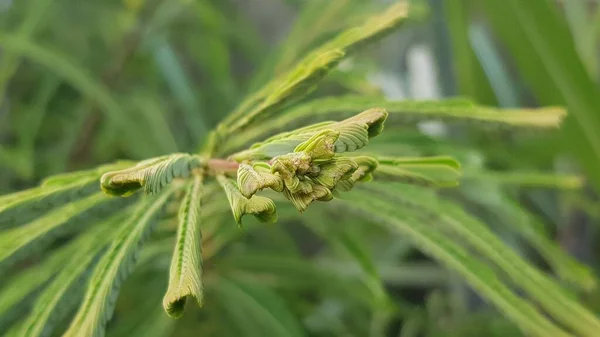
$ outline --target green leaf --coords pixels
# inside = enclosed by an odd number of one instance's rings
[[[220,277],[216,282],[216,291],[226,310],[228,310],[232,316],[242,315],[250,318],[258,327],[264,336],[299,337],[305,335],[300,325],[295,316],[286,306],[282,298],[276,293],[263,286],[256,284],[251,285],[223,277]],[[239,328],[245,329],[244,325]]]
[[[535,309],[533,305],[518,296],[508,287],[499,281],[498,277],[488,266],[477,259],[462,247],[451,240],[429,225],[425,225],[422,220],[409,213],[400,214],[396,205],[387,201],[372,193],[355,192],[347,195],[348,200],[346,210],[371,220],[375,219],[392,230],[407,236],[424,252],[458,273],[476,290],[500,309],[505,315],[516,323],[526,332],[536,336],[568,336],[569,334],[559,328]]]
[[[262,222],[276,222],[277,216],[275,203],[271,199],[255,195],[248,199],[239,190],[235,182],[222,175],[220,175],[216,178],[227,196],[236,224],[241,225],[243,216],[247,214],[252,214],[259,220]]]
[[[59,271],[62,265],[77,252],[79,242],[75,241],[58,249],[46,253],[46,258],[41,261],[37,264],[4,281],[0,293],[0,326],[5,327],[10,326],[12,322],[22,317],[24,312],[31,306],[37,291],[48,283]]]
[[[450,157],[438,156],[440,157],[424,157],[420,158],[402,157],[378,157],[379,165],[375,171],[374,175],[376,180],[391,180],[427,186],[444,187],[453,187],[458,185],[461,175],[460,167],[459,163]]]
[[[452,98],[433,101],[418,101],[412,100],[390,101],[380,97],[356,96],[352,95],[331,97],[313,100],[289,109],[286,113],[271,119],[241,134],[235,135],[225,144],[221,152],[226,153],[234,149],[238,149],[252,140],[262,139],[276,132],[288,130],[318,120],[349,117],[361,111],[375,107],[379,107],[386,110],[389,115],[386,121],[387,127],[403,126],[426,120],[436,120],[457,123],[457,122],[479,124],[478,126],[486,126],[511,130],[517,129],[534,130],[557,130],[566,115],[565,109],[558,107],[549,107],[533,109],[503,109],[476,105],[473,101],[463,98]]]
[[[123,127],[128,124],[126,120],[123,116],[123,112],[119,105],[104,86],[94,80],[94,78],[84,69],[73,63],[64,56],[54,52],[36,44],[28,39],[18,35],[6,34],[0,34],[0,45],[5,50],[15,55],[24,57],[47,68],[53,72],[88,97],[98,102],[106,116],[118,125]]]
[[[393,185],[372,184],[381,197],[403,202],[411,207],[419,210],[430,218],[438,219],[441,225],[458,237],[462,238],[476,249],[478,253],[500,266],[514,282],[525,291],[556,319],[571,329],[583,335],[591,335],[600,328],[600,320],[575,300],[567,291],[534,267],[522,259],[489,230],[486,226],[467,214],[459,207],[453,204],[442,201],[423,189],[402,187],[403,194],[398,194]],[[553,296],[548,296],[549,292]]]
[[[180,206],[177,239],[171,263],[169,282],[169,286],[163,300],[163,306],[168,315],[176,318],[182,316],[188,295],[189,296],[195,297],[200,307],[203,303],[202,262],[201,231],[199,227],[201,203],[203,188],[202,177],[196,176],[188,187]]]
[[[48,286],[38,297],[29,316],[25,317],[25,323],[22,330],[22,334],[29,337],[50,336],[58,323],[69,314],[79,303],[83,294],[85,282],[89,276],[91,270],[97,261],[100,253],[104,250],[114,235],[115,225],[120,226],[126,217],[126,211],[122,211],[111,217],[95,227],[76,241],[77,259],[72,258],[62,266],[60,271]]]
[[[596,188],[600,188],[600,135],[597,131],[600,126],[600,116],[597,112],[597,108],[600,104],[600,94],[597,86],[587,72],[575,47],[572,35],[568,28],[563,15],[554,3],[544,0],[531,0],[526,2],[515,0],[487,0],[481,2],[486,12],[493,29],[507,48],[518,70],[541,104],[566,105],[571,115],[565,120],[564,139],[570,150],[577,158]],[[515,18],[507,21],[503,18]]]
[[[106,253],[101,258],[94,270],[88,285],[84,300],[64,336],[69,337],[77,337],[81,336],[98,337],[104,335],[106,324],[112,315],[121,284],[134,267],[135,257],[141,246],[142,241],[151,232],[153,224],[176,188],[172,187],[157,197],[147,197],[141,201],[136,210],[119,232]]]
[[[104,192],[110,195],[121,196],[125,197],[134,193],[139,189],[143,187],[146,194],[156,194],[163,188],[172,182],[174,178],[184,178],[188,177],[192,170],[200,166],[200,160],[198,157],[183,153],[178,153],[149,159],[140,162],[135,166],[122,170],[105,173],[101,179],[101,187]]]
[[[115,204],[102,204],[110,199],[101,193],[97,193],[84,199],[77,201],[56,209],[26,225],[2,232],[0,240],[0,270],[4,270],[25,258],[30,254],[36,251],[40,251],[47,247],[58,237],[80,231],[91,225],[93,217],[86,212],[91,211],[96,214],[105,212],[107,207],[115,208]]]
[[[283,182],[280,177],[272,173],[271,172],[271,167],[266,163],[256,163],[252,165],[241,163],[238,169],[237,176],[237,183],[240,189],[240,192],[247,198],[251,198],[256,193],[266,188],[270,188],[278,192],[282,192],[284,187]]]
[[[39,217],[50,210],[89,196],[98,191],[98,181],[101,175],[108,170],[122,168],[128,162],[118,162],[101,166],[97,168],[85,171],[80,171],[52,176],[43,180],[41,186],[16,193],[0,196],[0,228],[9,228],[20,225]]]
[[[220,138],[226,134],[233,134],[251,124],[269,117],[292,102],[305,95],[334,67],[344,58],[358,49],[390,32],[401,24],[408,17],[409,5],[403,1],[390,6],[384,13],[369,18],[361,25],[345,31],[312,52],[302,60],[289,72],[277,78],[252,95],[240,105],[236,111],[227,117],[218,128],[217,133],[222,134],[214,137]],[[212,146],[217,146],[216,142],[212,142]],[[215,149],[209,149],[208,152],[214,152]]]
[[[382,130],[388,114],[384,109],[370,109],[339,122],[324,122],[276,135],[254,145],[248,150],[232,155],[231,158],[237,161],[253,159],[269,159],[276,156],[308,149],[310,150],[322,143],[329,141],[334,135],[338,134],[334,145],[334,152],[339,153],[355,151],[367,145],[370,139],[380,134]],[[312,139],[321,141],[317,143],[309,142]]]

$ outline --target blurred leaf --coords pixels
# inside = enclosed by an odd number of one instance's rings
[[[552,3],[545,0],[530,0],[526,2],[514,0],[487,0],[482,2],[495,31],[507,46],[520,72],[542,104],[567,105],[570,115],[565,122],[564,130],[565,142],[583,167],[596,187],[600,189],[600,160],[600,134],[596,131],[600,126],[600,115],[595,112],[600,103],[600,93],[581,62],[566,23]]]
[[[458,94],[468,96],[473,98],[479,103],[491,105],[496,105],[497,101],[493,91],[480,63],[470,44],[469,36],[470,22],[471,0],[444,1],[446,17],[452,41],[452,50],[453,54],[454,72],[459,90]]]

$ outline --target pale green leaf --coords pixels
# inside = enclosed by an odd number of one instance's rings
[[[82,336],[97,337],[104,336],[105,326],[111,317],[114,309],[114,304],[118,295],[121,284],[131,271],[135,263],[135,257],[141,246],[142,241],[151,232],[153,224],[176,188],[172,187],[156,197],[146,197],[138,206],[136,210],[128,220],[111,245],[96,266],[90,279],[84,300],[64,336],[69,337],[78,337]]]
[[[143,187],[146,194],[156,194],[163,188],[172,182],[174,178],[184,178],[188,177],[192,170],[200,165],[200,160],[198,157],[183,153],[178,153],[149,159],[140,162],[135,166],[122,170],[105,173],[101,179],[101,187],[104,192],[111,195],[122,196],[128,196],[134,193],[139,189]]]
[[[382,130],[388,114],[384,109],[369,109],[354,116],[338,122],[325,122],[305,127],[292,131],[279,134],[269,138],[262,142],[253,145],[250,149],[231,156],[234,160],[239,161],[250,159],[269,159],[276,156],[293,152],[297,149],[304,149],[309,143],[313,146],[317,145],[307,141],[314,137],[325,136],[332,133],[339,133],[335,142],[334,151],[337,153],[350,152],[355,151],[367,145],[370,139],[380,134]],[[328,137],[320,138],[325,142],[330,138]]]
[[[163,306],[168,315],[178,318],[182,315],[188,296],[195,297],[201,307],[203,303],[202,260],[201,230],[199,226],[203,188],[202,177],[196,176],[189,185],[181,203],[179,214],[179,220],[177,236],[177,240],[171,263],[169,282],[169,286],[163,300]]]
[[[251,165],[243,163],[238,167],[237,178],[237,183],[241,192],[245,197],[250,198],[256,193],[266,188],[270,188],[278,192],[282,192],[284,187],[283,182],[280,177],[272,173],[271,172],[271,167],[266,163],[258,163]]]
[[[242,218],[247,214],[252,214],[259,220],[263,222],[274,222],[277,220],[277,216],[275,203],[271,199],[264,197],[255,195],[248,199],[239,190],[235,182],[222,175],[220,175],[216,178],[227,196],[230,206],[232,212],[235,220],[238,225],[242,225]]]

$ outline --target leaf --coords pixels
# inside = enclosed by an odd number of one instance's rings
[[[548,107],[533,109],[503,109],[477,105],[471,100],[459,97],[433,101],[423,100],[412,100],[392,101],[376,96],[376,97],[348,95],[317,99],[293,107],[282,114],[250,129],[242,134],[234,135],[223,147],[221,153],[227,153],[234,149],[238,149],[252,140],[263,139],[275,132],[288,130],[316,120],[322,120],[349,117],[361,111],[375,107],[380,107],[389,113],[386,122],[387,127],[404,126],[427,120],[437,120],[446,122],[475,124],[479,127],[485,126],[510,130],[520,129],[531,130],[556,130],[561,124],[566,115],[566,110],[559,107]]]
[[[269,117],[290,103],[305,95],[335,66],[344,58],[366,44],[380,38],[400,25],[408,16],[409,5],[403,1],[389,7],[386,11],[379,15],[371,17],[360,26],[348,29],[312,52],[297,64],[292,70],[269,83],[248,98],[231,114],[221,123],[217,130],[221,138],[225,134],[233,134],[237,131],[246,127],[251,124]],[[211,149],[207,152],[215,152],[216,149]]]
[[[63,337],[75,337],[84,336],[95,337],[104,336],[105,326],[111,317],[114,309],[114,305],[123,281],[131,272],[135,263],[136,255],[140,248],[143,240],[152,231],[152,225],[160,214],[165,205],[176,188],[171,187],[165,192],[156,197],[148,197],[140,202],[134,214],[129,218],[95,268],[88,284],[84,300],[66,332]]]
[[[296,319],[294,314],[287,308],[284,301],[278,294],[259,284],[247,284],[231,279],[221,277],[217,280],[216,291],[225,309],[229,311],[232,316],[241,315],[249,317],[254,323],[258,325],[264,336],[299,337],[305,335],[300,324]],[[244,329],[244,325],[239,327]]]
[[[379,165],[375,171],[375,178],[379,181],[391,180],[427,186],[444,187],[453,187],[458,185],[461,175],[460,167],[459,163],[450,157],[439,156],[441,157],[424,157],[420,158],[402,157],[378,157]]]
[[[256,163],[252,165],[243,163],[239,165],[237,176],[237,183],[240,189],[240,192],[247,198],[251,198],[256,193],[266,188],[270,188],[278,192],[282,192],[284,187],[283,182],[280,177],[272,173],[271,172],[271,167],[266,163]]]
[[[173,178],[187,178],[193,169],[200,166],[200,160],[198,157],[182,153],[178,153],[149,159],[140,162],[135,166],[122,170],[105,173],[101,179],[101,188],[106,194],[125,197],[134,193],[139,189],[143,187],[146,194],[156,194],[163,188],[172,182]]]
[[[41,216],[50,210],[89,196],[98,191],[98,180],[103,173],[109,170],[123,167],[128,163],[124,162],[117,162],[112,164],[104,165],[94,169],[63,174],[52,176],[44,180],[40,186],[27,190],[11,194],[0,196],[0,228],[9,228],[26,223]]]
[[[85,282],[89,276],[91,270],[106,247],[114,236],[114,227],[122,224],[126,214],[122,211],[102,222],[76,241],[77,259],[71,258],[62,266],[60,271],[44,291],[38,297],[29,316],[25,317],[25,323],[21,332],[23,336],[33,337],[50,336],[56,327],[78,304],[83,294]]]
[[[0,272],[25,258],[33,252],[42,250],[48,246],[58,237],[80,231],[91,225],[94,222],[93,217],[105,212],[108,207],[115,208],[114,204],[106,203],[109,198],[100,193],[98,193],[84,199],[77,201],[56,209],[26,225],[2,232],[0,240]],[[86,213],[89,211],[93,213]]]
[[[15,55],[24,57],[47,68],[59,76],[65,79],[65,81],[88,97],[98,102],[106,116],[118,125],[124,127],[127,122],[119,105],[104,86],[94,80],[86,70],[73,63],[64,56],[44,48],[21,36],[12,34],[0,34],[0,45],[5,50]]]
[[[271,199],[255,195],[248,199],[239,190],[235,182],[222,175],[220,175],[216,178],[227,196],[236,224],[241,225],[243,216],[247,214],[253,214],[260,222],[276,222],[277,216],[275,203]]]
[[[58,249],[45,253],[46,257],[39,263],[5,280],[2,284],[0,295],[0,326],[5,327],[10,326],[13,321],[20,319],[32,304],[37,291],[43,287],[58,273],[61,266],[71,257],[75,254],[78,248],[78,240]]]
[[[168,315],[177,318],[181,316],[188,296],[195,297],[200,307],[203,303],[202,266],[202,258],[201,231],[199,227],[201,204],[203,189],[202,177],[196,176],[188,187],[180,207],[177,240],[171,263],[169,282],[169,286],[163,300],[163,306]]]
[[[507,286],[500,282],[497,276],[488,266],[477,259],[463,248],[430,226],[424,225],[422,221],[407,213],[400,215],[396,206],[372,193],[355,192],[347,195],[348,201],[344,209],[348,211],[371,220],[375,219],[385,226],[410,238],[420,249],[440,262],[459,273],[478,293],[488,299],[506,315],[528,333],[537,336],[568,336],[569,334],[559,328],[537,311],[532,304],[524,300],[511,291]]]
[[[600,126],[600,117],[597,112],[597,108],[600,104],[600,96],[597,86],[587,72],[575,47],[572,35],[568,28],[563,15],[553,3],[545,0],[530,0],[525,3],[521,1],[486,0],[481,2],[494,31],[507,48],[519,72],[538,100],[543,104],[566,105],[570,113],[570,117],[566,119],[563,131],[564,140],[571,152],[575,155],[597,189],[600,188],[600,160],[600,135],[597,131]],[[507,22],[501,18],[515,18]]]
[[[593,335],[592,331],[596,331],[600,326],[600,321],[594,315],[581,305],[563,288],[547,277],[534,267],[519,257],[516,252],[509,248],[484,225],[464,212],[460,207],[447,202],[443,202],[421,189],[404,187],[402,195],[398,195],[389,184],[383,185],[377,184],[377,191],[381,197],[398,201],[402,200],[406,204],[437,219],[449,231],[454,235],[462,238],[476,249],[478,253],[501,267],[514,282],[525,291],[556,319],[571,329],[583,335]],[[549,292],[553,296],[548,296]]]
[[[269,159],[275,156],[303,150],[310,144],[309,140],[314,139],[319,139],[326,141],[337,133],[340,135],[336,138],[334,151],[337,153],[350,152],[355,151],[367,145],[370,139],[380,134],[382,130],[388,114],[384,109],[370,109],[339,122],[324,122],[273,136],[262,142],[253,145],[250,149],[231,156],[232,159],[239,161],[253,159]],[[328,137],[323,138],[323,136],[331,135]],[[318,144],[313,143],[312,147]]]

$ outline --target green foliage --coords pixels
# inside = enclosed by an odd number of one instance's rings
[[[575,36],[576,48],[556,9],[542,0],[501,4],[497,0],[441,2],[430,1],[433,15],[447,18],[457,90],[475,100],[463,97],[420,100],[394,98],[366,75],[386,71],[373,56],[377,42],[402,25],[407,31],[420,29],[416,23],[426,20],[424,1],[399,1],[382,10],[381,4],[365,0],[287,1],[299,12],[288,36],[265,61],[259,37],[232,1],[144,1],[64,3],[54,9],[47,0],[15,4],[8,20],[0,20],[0,102],[14,103],[22,118],[0,109],[0,149],[0,189],[34,185],[33,178],[45,177],[38,186],[0,197],[0,334],[10,336],[374,336],[478,336],[482,335],[595,336],[600,329],[599,308],[590,300],[597,291],[596,265],[577,260],[568,250],[561,222],[595,201],[586,192],[588,179],[594,183],[594,103],[593,86],[585,69],[595,72],[593,45]],[[505,67],[495,44],[479,45],[488,32],[473,26],[470,15],[483,8],[532,92],[547,107],[513,108],[522,99],[506,73],[500,78],[490,75]],[[586,177],[562,166],[557,137],[562,131],[588,173]],[[71,11],[80,14],[87,30],[74,30],[60,19]],[[567,7],[571,26],[583,15],[581,7]],[[239,68],[243,61],[259,71],[251,80]],[[497,21],[496,12],[516,20]],[[113,161],[90,170],[76,169]],[[575,53],[584,53],[585,68]],[[475,294],[486,303],[474,305]],[[185,305],[191,296],[199,305]],[[136,160],[115,161],[123,155]],[[441,77],[449,71],[440,64]]]
[[[179,215],[179,221],[177,237],[177,241],[171,264],[169,287],[163,301],[163,305],[167,313],[174,317],[180,317],[186,302],[187,296],[195,297],[199,305],[202,305],[203,298],[202,291],[202,270],[201,233],[198,227],[198,223],[200,219],[202,192],[202,178],[197,175],[188,186],[180,206]]]

